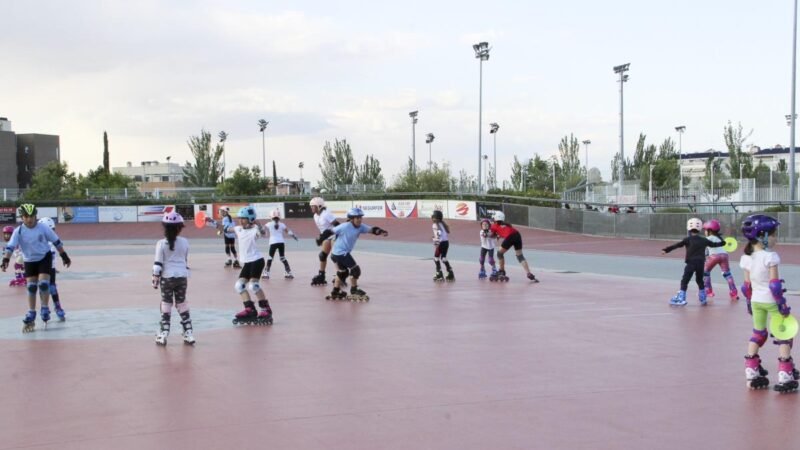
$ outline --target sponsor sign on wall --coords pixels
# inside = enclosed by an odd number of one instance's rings
[[[447,217],[447,200],[417,200],[418,217],[425,218],[430,218],[434,210],[442,211],[444,216]]]
[[[418,217],[417,204],[417,200],[387,200],[385,203],[385,217],[390,218],[414,218]]]
[[[308,202],[284,202],[284,212],[286,218],[309,218],[314,217]]]
[[[190,221],[194,219],[194,215],[195,205],[188,204],[186,205],[175,205],[175,210],[186,220],[190,220]]]
[[[385,203],[382,199],[381,201],[353,201],[353,207],[357,207],[362,209],[364,213],[364,217],[373,218],[385,218]]]
[[[65,223],[96,223],[99,221],[98,208],[93,206],[76,206],[74,207],[64,207],[60,208],[60,222]]]
[[[329,202],[326,202],[326,206],[327,210],[331,212],[335,217],[340,218],[346,218],[347,211],[353,207],[353,202],[349,201],[333,201]]]
[[[231,217],[235,219],[239,210],[244,207],[250,205],[246,203],[220,203],[218,204],[213,204],[213,219],[218,221],[222,220],[222,216],[219,211],[221,207],[225,207],[226,206],[230,208],[230,213]],[[208,214],[208,211],[205,212]]]
[[[58,207],[37,207],[37,218],[40,219],[45,217],[49,217],[53,219],[57,224],[59,221],[59,214]]]
[[[477,214],[477,219],[492,219],[494,212],[503,212],[503,205],[499,203],[476,202]]]
[[[138,208],[135,206],[102,206],[98,208],[99,222],[103,223],[124,222],[137,222],[137,214]]]
[[[467,220],[476,220],[476,203],[471,201],[449,200],[447,201],[448,208],[446,217],[450,219]]]
[[[283,203],[254,203],[253,206],[255,208],[256,212],[257,219],[262,220],[271,220],[272,213],[275,209],[279,210],[281,219],[285,217],[283,207]]]
[[[164,214],[171,212],[175,209],[173,205],[148,205],[144,206],[138,206],[138,222],[160,222]]]
[[[16,222],[16,207],[8,207],[4,206],[0,208],[0,223],[12,223]]]

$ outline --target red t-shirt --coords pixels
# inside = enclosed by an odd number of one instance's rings
[[[510,225],[506,224],[500,225],[494,222],[490,227],[490,231],[501,237],[505,239],[505,238],[518,231]]]

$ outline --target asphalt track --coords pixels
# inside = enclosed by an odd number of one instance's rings
[[[182,345],[176,319],[166,348],[155,346],[159,296],[149,285],[154,243],[161,233],[158,224],[100,225],[60,225],[58,230],[73,260],[73,267],[60,270],[59,287],[69,319],[22,336],[20,320],[26,308],[24,289],[5,287],[10,275],[0,273],[0,449],[285,448],[457,448],[461,449],[510,448],[773,448],[793,446],[800,397],[745,389],[742,358],[752,327],[743,303],[727,300],[718,270],[714,279],[719,295],[706,308],[698,305],[695,285],[689,285],[689,306],[675,310],[667,305],[682,272],[682,250],[660,257],[665,241],[604,238],[524,229],[525,254],[542,283],[530,285],[513,257],[507,259],[511,282],[496,284],[477,280],[478,226],[472,222],[452,222],[451,256],[458,281],[434,285],[430,223],[425,220],[365,220],[390,230],[389,238],[362,237],[354,253],[364,272],[361,285],[373,299],[368,303],[327,302],[325,289],[307,285],[317,261],[311,220],[287,221],[303,239],[287,243],[287,255],[297,279],[284,280],[277,260],[266,289],[276,315],[273,327],[233,327],[229,318],[242,307],[232,287],[237,274],[222,267],[221,241],[208,229],[185,229],[191,241],[189,296],[198,343],[194,348]],[[800,264],[799,248],[787,244],[778,248],[784,263],[780,269],[792,295]],[[761,351],[772,382],[776,378],[776,349],[770,343]],[[737,283],[742,274],[733,262]],[[791,294],[789,304],[800,306]]]

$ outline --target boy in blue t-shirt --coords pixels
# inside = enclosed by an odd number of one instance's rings
[[[27,284],[29,311],[23,319],[23,333],[34,331],[36,314],[36,294],[38,289],[41,302],[41,319],[47,324],[50,318],[49,302],[50,290],[50,273],[52,266],[52,256],[49,242],[54,245],[61,257],[65,267],[69,267],[71,262],[58,236],[46,225],[37,222],[37,211],[34,204],[24,204],[19,207],[18,211],[23,221],[22,225],[15,229],[4,250],[0,269],[5,272],[9,264],[11,254],[18,245],[23,253],[25,277]]]
[[[333,229],[325,230],[317,239],[318,244],[334,234],[336,238],[331,253],[331,259],[337,266],[337,276],[334,281],[334,287],[330,295],[325,299],[334,300],[347,299],[357,301],[370,301],[366,293],[358,287],[358,279],[361,274],[361,269],[352,257],[351,252],[361,234],[370,233],[377,235],[388,236],[388,232],[378,227],[372,227],[362,223],[363,211],[359,208],[352,208],[347,212],[348,223],[336,225]],[[348,274],[351,278],[351,287],[349,297],[341,288],[342,283],[347,279]]]

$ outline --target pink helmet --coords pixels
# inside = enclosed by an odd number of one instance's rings
[[[720,224],[718,220],[714,219],[708,221],[703,224],[703,228],[704,230],[708,230],[716,232],[720,232]]]
[[[183,224],[184,222],[183,217],[178,213],[174,211],[164,214],[162,221],[163,224]]]
[[[6,234],[12,234],[14,231],[14,227],[9,225],[10,226],[4,226],[2,230],[3,233]]]

